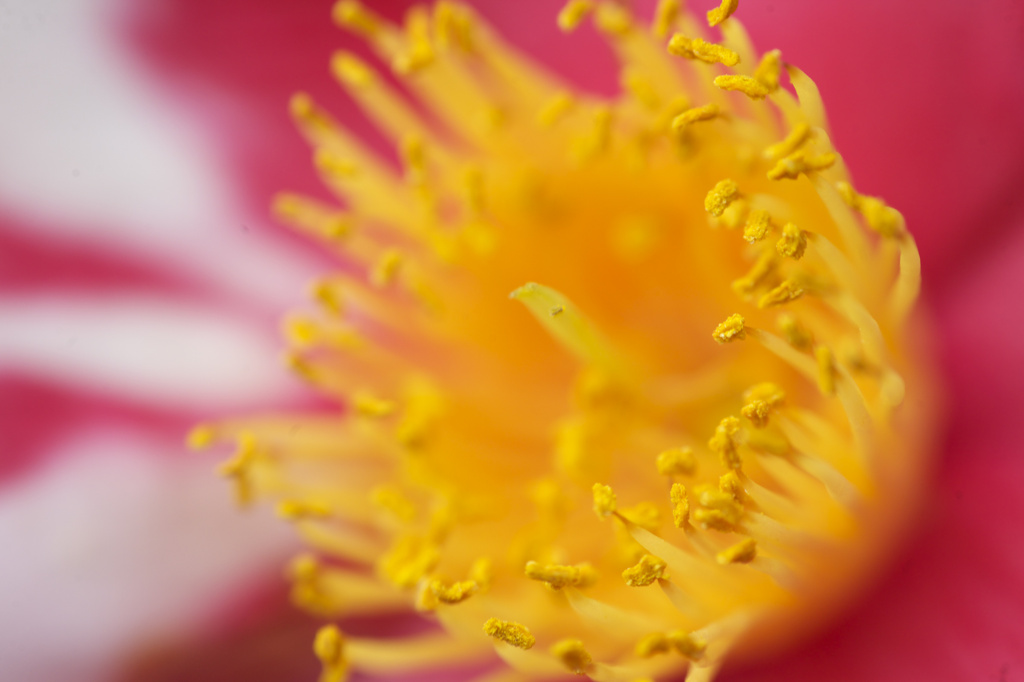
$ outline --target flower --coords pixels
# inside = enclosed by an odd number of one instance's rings
[[[906,562],[873,597],[860,603],[854,619],[819,643],[753,675],[759,679],[956,677],[1010,676],[1019,664],[1020,598],[1014,587],[1017,546],[1002,540],[1022,512],[1013,491],[1020,476],[1008,412],[1021,353],[1004,307],[1015,284],[1020,250],[1012,228],[1020,224],[1011,188],[1019,177],[1021,90],[1011,68],[1019,61],[1019,7],[1011,3],[947,4],[926,13],[908,4],[861,3],[853,14],[832,3],[790,2],[744,5],[742,17],[759,44],[785,46],[788,59],[808,67],[828,99],[839,146],[860,181],[904,210],[925,254],[925,288],[937,314],[939,341],[954,400],[934,515],[919,538],[905,547]],[[8,304],[27,293],[53,292],[84,313],[73,329],[81,340],[95,335],[90,320],[101,321],[82,301],[116,301],[112,294],[141,286],[186,306],[238,311],[237,297],[282,268],[264,268],[264,277],[241,277],[219,258],[220,282],[245,282],[238,288],[196,285],[197,251],[172,247],[191,236],[182,227],[203,225],[208,254],[240,253],[270,239],[271,230],[258,219],[270,190],[286,186],[312,187],[278,105],[300,83],[320,95],[331,91],[316,69],[337,38],[321,20],[326,11],[305,3],[286,7],[176,2],[151,25],[143,48],[151,60],[141,98],[160,105],[141,109],[108,87],[121,81],[139,87],[141,71],[98,70],[89,50],[106,55],[117,43],[109,13],[87,15],[100,3],[74,4],[89,21],[68,20],[70,6],[24,17],[32,36],[54,56],[69,53],[62,70],[75,78],[65,82],[14,53],[15,72],[34,79],[32,89],[17,90],[19,107],[4,109],[4,127],[5,171],[0,284]],[[61,490],[102,494],[122,488],[116,467],[89,480],[67,466],[59,451],[93,466],[80,449],[54,448],[45,436],[76,439],[83,426],[171,434],[186,417],[148,372],[135,390],[115,358],[81,346],[42,345],[34,357],[63,357],[59,379],[49,380],[40,363],[18,367],[25,352],[7,332],[15,328],[5,306],[3,368],[5,456],[24,453],[31,463],[22,478],[4,478],[5,511],[34,496],[43,504],[53,496],[28,483],[62,471],[77,484]],[[577,49],[558,53],[545,20],[556,8],[481,3],[481,8],[509,37],[577,81],[608,92],[613,85],[589,64],[607,62],[586,30],[574,39]],[[223,220],[246,239],[212,246],[215,220],[177,219],[174,209],[196,205],[196,186],[166,176],[157,185],[153,169],[177,167],[158,139],[203,162],[233,160],[235,171],[191,172],[191,177],[226,179],[251,202],[241,218]],[[5,609],[4,631],[19,633],[19,655],[57,663],[83,660],[76,646],[88,646],[89,660],[115,650],[83,639],[50,604],[38,622],[49,620],[45,638],[37,638],[24,609]],[[97,555],[89,570],[108,577],[149,575],[116,545],[157,549],[161,531],[134,538],[110,523],[110,551]],[[233,598],[229,585],[187,590],[175,576],[196,561],[185,545],[174,556],[192,557],[162,578],[159,593],[194,606]],[[213,659],[222,640],[193,620],[191,637],[204,658],[177,651],[191,678],[220,669]],[[98,140],[97,125],[106,121],[138,134],[117,156],[92,155],[79,141]],[[82,168],[75,181],[96,200],[116,195],[121,213],[101,215],[101,202],[84,202],[49,168],[63,167],[66,155]],[[131,651],[158,625],[181,620],[151,599],[132,602],[156,611],[147,625],[122,631],[121,651]],[[118,620],[131,598],[114,592],[88,619],[93,631]],[[107,40],[102,51],[76,37],[45,43],[48,35],[77,24]],[[47,572],[48,587],[65,586],[69,597],[88,580],[80,571],[73,580]],[[126,192],[109,160],[132,162],[136,183]],[[93,246],[83,252],[66,228],[88,225]],[[188,141],[199,122],[209,132],[202,157]],[[131,225],[141,226],[112,238],[96,232],[97,225]],[[5,546],[26,549],[39,544],[41,528],[30,545],[5,531]],[[154,186],[174,201],[146,209]],[[142,467],[151,444],[147,440],[130,448]],[[3,517],[5,530],[26,526],[24,515]],[[171,343],[162,365],[183,368]],[[175,527],[196,538],[210,525],[180,525]],[[291,289],[277,282],[259,290],[279,297]],[[169,493],[146,500],[179,508]],[[104,377],[105,400],[95,398],[96,376]],[[133,162],[129,150],[158,160],[162,163]],[[60,104],[83,90],[91,96],[72,105]],[[102,357],[103,374],[81,372]],[[261,574],[254,561],[234,576]],[[973,49],[950,50],[952,35]],[[7,588],[33,585],[8,575]],[[155,460],[180,469],[188,459]],[[274,651],[274,640],[260,642],[260,651]],[[267,661],[250,653],[240,660]]]
[[[919,496],[933,408],[921,329],[910,315],[921,277],[917,249],[898,211],[854,188],[826,134],[824,112],[815,84],[774,50],[757,57],[729,1],[707,15],[723,36],[713,43],[675,0],[660,2],[649,30],[619,3],[568,2],[558,19],[571,32],[589,13],[622,59],[623,94],[607,100],[575,93],[510,49],[465,6],[448,2],[412,9],[402,30],[352,0],[335,5],[335,21],[366,38],[427,111],[415,111],[371,66],[348,51],[334,54],[331,71],[398,148],[402,171],[397,174],[302,93],[292,99],[291,112],[315,151],[315,165],[344,208],[288,193],[274,203],[281,218],[339,251],[348,264],[312,288],[318,310],[288,320],[289,364],[299,376],[347,405],[345,414],[231,420],[198,427],[189,438],[194,447],[237,441],[237,452],[222,466],[242,504],[268,498],[319,554],[299,556],[290,567],[295,602],[325,616],[388,611],[403,603],[432,615],[445,631],[383,641],[352,639],[331,624],[321,629],[314,646],[325,680],[343,680],[350,671],[485,662],[495,653],[514,669],[536,678],[574,674],[710,679],[732,651],[779,646],[820,625],[891,550]],[[730,353],[718,360],[707,334]],[[785,71],[798,97],[779,86]]]

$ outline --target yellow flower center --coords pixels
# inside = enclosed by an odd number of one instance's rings
[[[908,322],[919,287],[918,253],[898,211],[855,190],[826,132],[825,111],[813,82],[774,51],[757,57],[728,0],[707,15],[717,39],[674,0],[661,0],[649,31],[619,3],[571,0],[557,18],[567,32],[591,17],[621,58],[623,94],[609,100],[578,92],[506,45],[465,6],[448,1],[410,11],[405,27],[395,27],[351,0],[336,5],[335,21],[363,35],[400,78],[411,99],[351,53],[336,54],[331,65],[340,83],[395,143],[401,167],[378,157],[301,94],[291,104],[298,125],[314,147],[316,165],[344,208],[290,194],[277,199],[278,215],[337,250],[343,266],[312,288],[316,308],[288,320],[289,364],[300,376],[345,406],[341,414],[242,419],[196,428],[193,445],[235,440],[239,450],[224,466],[242,502],[271,499],[315,551],[290,566],[295,602],[329,618],[417,609],[441,628],[400,640],[360,639],[326,625],[314,644],[327,680],[341,680],[350,669],[380,672],[505,659],[508,680],[587,675],[596,680],[710,679],[729,652],[789,642],[831,614],[890,549],[919,487],[930,409],[917,324]]]

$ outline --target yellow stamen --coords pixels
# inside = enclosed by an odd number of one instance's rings
[[[687,447],[677,447],[661,452],[657,457],[656,463],[658,474],[666,476],[674,476],[681,475],[690,476],[695,473],[697,465],[696,459],[691,448]]]
[[[754,539],[748,538],[720,552],[716,556],[717,562],[722,565],[738,563],[748,563],[754,560],[757,555],[757,544]]]
[[[490,618],[485,622],[483,629],[484,633],[493,638],[517,648],[527,650],[535,646],[536,640],[527,627],[516,622],[499,620],[495,618]]]
[[[740,413],[746,418],[757,428],[763,428],[767,425],[771,412],[783,404],[785,400],[785,392],[770,381],[752,386],[744,395],[745,404]]]
[[[797,179],[800,175],[825,170],[832,167],[838,159],[837,155],[830,152],[816,156],[809,156],[801,149],[779,160],[776,164],[767,174],[768,179],[774,180],[789,179]]]
[[[787,223],[783,228],[781,237],[777,244],[777,250],[780,255],[798,260],[802,257],[806,249],[807,243],[806,234],[792,223]]]
[[[738,6],[739,0],[722,0],[720,6],[707,12],[707,19],[709,26],[713,27],[719,25],[731,16],[737,10]]]
[[[599,518],[605,518],[611,515],[616,511],[617,505],[616,497],[610,486],[595,483],[593,487],[593,506],[595,512]]]
[[[719,182],[710,190],[706,196],[704,205],[707,212],[715,217],[720,217],[728,206],[739,196],[739,192],[738,185],[730,179],[726,179]]]
[[[435,580],[430,582],[430,589],[433,595],[442,603],[451,605],[460,603],[478,592],[479,586],[475,581],[471,580],[458,582],[446,587],[442,581]]]
[[[574,639],[568,639],[557,642],[551,649],[551,653],[562,662],[563,665],[571,672],[577,675],[586,675],[588,671],[593,665],[593,660],[590,654],[586,650],[582,642]]]
[[[715,433],[708,443],[708,447],[721,458],[723,465],[730,469],[739,469],[742,463],[737,450],[734,438],[740,427],[740,423],[738,418],[730,416],[722,420],[716,428]]]
[[[692,108],[685,111],[674,118],[671,125],[674,130],[679,130],[696,122],[711,120],[717,118],[721,115],[721,108],[716,104],[712,103],[704,106]]]
[[[333,625],[327,625],[320,628],[315,637],[313,649],[322,666],[322,671],[319,682],[340,682],[347,678],[348,664],[345,657],[345,643],[344,638],[339,629]]]
[[[742,93],[755,100],[761,100],[771,93],[771,89],[758,79],[743,75],[720,75],[715,78],[713,82],[715,86],[727,91],[737,91]]]
[[[761,210],[755,210],[750,212],[744,228],[743,237],[749,243],[754,244],[766,238],[771,226],[770,217],[767,211]]]
[[[763,156],[767,159],[773,161],[778,161],[786,157],[800,149],[811,137],[812,131],[809,125],[803,122],[797,124],[783,140],[765,149]]]
[[[711,64],[719,63],[730,67],[735,66],[739,63],[740,59],[737,53],[721,45],[707,42],[699,38],[691,39],[682,34],[674,34],[668,44],[668,53],[678,56],[701,61]]]
[[[677,528],[683,528],[688,524],[689,516],[689,504],[685,487],[679,483],[674,483],[670,491],[670,500],[672,504],[673,521]]]
[[[764,85],[765,85],[769,92],[773,92],[778,89],[782,65],[781,54],[780,50],[772,50],[764,54],[758,66],[754,72],[753,77]]]
[[[667,566],[666,562],[649,554],[645,554],[635,566],[626,569],[622,572],[622,576],[628,586],[635,587],[642,587],[650,585],[663,577]]]
[[[553,589],[560,589],[568,586],[579,587],[586,587],[592,585],[597,580],[597,573],[590,564],[581,564],[574,566],[554,565],[556,564],[543,565],[535,561],[531,561],[526,564],[525,574],[528,579],[544,582]]]
[[[817,378],[818,386],[821,392],[826,395],[831,395],[835,394],[835,374],[834,359],[831,350],[827,347],[822,345],[815,348],[814,353],[817,365]]]
[[[737,340],[743,340],[745,337],[745,320],[740,314],[733,314],[715,328],[712,335],[716,342],[722,344]]]
[[[677,21],[681,12],[682,6],[681,0],[659,0],[656,10],[653,25],[653,32],[656,37],[663,39],[668,35]]]
[[[582,22],[593,10],[593,3],[588,0],[570,0],[558,14],[557,23],[560,29],[564,32],[570,32],[576,29]]]

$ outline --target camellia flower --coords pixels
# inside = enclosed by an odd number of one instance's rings
[[[403,27],[392,25],[354,0],[335,5],[334,20],[365,38],[415,96],[414,107],[376,69],[349,52],[334,55],[332,72],[397,147],[400,169],[381,159],[302,93],[292,100],[292,115],[316,151],[315,164],[342,207],[287,193],[274,204],[279,217],[342,253],[347,266],[312,287],[316,308],[288,319],[289,364],[300,376],[345,406],[343,415],[294,415],[224,421],[196,428],[189,439],[197,447],[234,440],[238,451],[222,466],[242,504],[271,499],[315,551],[296,558],[290,569],[295,603],[326,617],[414,608],[439,627],[388,641],[346,636],[333,624],[322,627],[313,646],[327,680],[343,680],[349,672],[485,665],[497,655],[509,666],[499,679],[538,679],[575,674],[601,680],[706,679],[733,653],[770,651],[814,631],[840,607],[891,551],[919,497],[935,408],[921,321],[912,312],[921,277],[917,249],[898,211],[856,190],[828,136],[824,106],[812,81],[776,50],[757,55],[727,0],[706,15],[713,34],[674,0],[660,2],[650,27],[619,3],[572,0],[557,17],[565,32],[591,17],[620,57],[623,93],[608,100],[575,91],[509,47],[466,6],[447,2],[411,10]]]

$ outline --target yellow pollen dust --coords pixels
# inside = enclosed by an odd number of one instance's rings
[[[328,623],[313,641],[323,682],[391,674],[412,678],[430,671],[480,669],[486,679],[558,679],[573,674],[600,680],[709,682],[727,658],[786,646],[820,625],[891,552],[922,477],[933,410],[927,359],[916,345],[925,335],[913,305],[920,287],[920,258],[902,215],[881,199],[859,193],[832,142],[818,88],[777,50],[758,52],[746,34],[736,0],[724,0],[701,21],[678,0],[661,0],[647,17],[619,0],[569,0],[551,20],[567,34],[590,22],[620,61],[615,96],[584,93],[507,42],[466,3],[448,0],[411,8],[400,22],[373,12],[371,3],[343,0],[332,9],[335,24],[367,41],[370,58],[338,51],[329,62],[335,80],[380,132],[361,140],[306,94],[295,95],[289,109],[333,202],[284,191],[273,203],[274,215],[337,257],[338,267],[314,280],[306,306],[286,318],[284,359],[295,378],[338,408],[209,422],[188,434],[191,448],[226,448],[220,469],[240,504],[269,504],[308,547],[287,566],[292,602]],[[362,636],[359,623],[386,614],[428,621],[392,637]],[[568,50],[583,37],[565,36]]]

